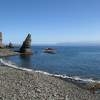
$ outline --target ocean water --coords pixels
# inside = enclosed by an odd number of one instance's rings
[[[51,73],[52,74],[58,74],[70,76],[78,76],[82,78],[91,78],[95,80],[100,80],[100,46],[32,46],[33,54],[34,55],[22,56],[23,55],[16,56],[6,57],[6,59],[12,61],[21,67],[22,67],[35,70],[39,70]],[[56,49],[56,54],[51,54],[43,53],[43,49],[49,47],[51,47]]]

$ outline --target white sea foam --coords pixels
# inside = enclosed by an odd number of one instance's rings
[[[92,80],[94,79],[90,78],[85,79],[81,78],[78,76],[74,76],[72,77],[64,75],[52,74],[50,74],[50,73],[38,70],[35,70],[35,71],[31,69],[25,68],[20,67],[10,61],[4,60],[5,59],[0,59],[0,64],[3,65],[17,69],[18,69],[31,72],[33,71],[37,73],[41,73],[46,75],[53,76],[65,79],[71,79],[77,81],[89,82],[96,83],[94,82],[99,83],[100,83],[100,81]]]
[[[3,65],[17,69],[23,70],[26,71],[32,71],[34,70],[30,69],[19,67],[15,64],[10,61],[5,61],[7,60],[0,59],[0,63]]]

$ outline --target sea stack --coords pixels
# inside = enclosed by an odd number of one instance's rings
[[[31,34],[28,34],[28,35],[22,45],[20,49],[20,53],[25,54],[32,54],[31,43]]]
[[[2,32],[0,32],[0,48],[3,48],[2,39]]]

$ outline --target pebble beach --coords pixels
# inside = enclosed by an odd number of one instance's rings
[[[0,65],[0,100],[100,100],[100,94],[94,94],[87,90],[81,88],[74,84],[70,82],[68,82],[56,77],[54,77],[37,72],[33,71],[29,72],[30,71],[25,71],[18,69],[9,67],[2,65]]]

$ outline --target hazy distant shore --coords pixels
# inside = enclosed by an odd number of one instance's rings
[[[62,80],[59,78],[46,75],[39,72],[33,72],[35,71],[28,72],[30,71],[25,71],[9,67],[1,65],[0,68],[0,99],[3,100],[68,100],[99,100],[100,96],[100,94],[93,94],[86,90],[78,87],[79,86],[74,85],[73,83]]]

